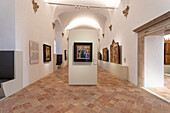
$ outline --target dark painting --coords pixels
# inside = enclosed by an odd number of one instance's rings
[[[44,44],[43,47],[44,61],[44,62],[48,62],[51,61],[51,46]]]
[[[92,43],[74,43],[74,61],[77,62],[92,62]]]

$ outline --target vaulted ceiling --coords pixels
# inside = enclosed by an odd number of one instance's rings
[[[79,18],[88,18],[92,20],[95,20],[99,25],[101,29],[104,29],[105,25],[107,19],[110,19],[111,16],[109,12],[112,10],[105,9],[91,8],[78,8],[67,6],[63,6],[57,5],[55,11],[54,15],[54,19],[59,21],[61,25],[63,31],[69,24],[70,24],[75,20]],[[121,0],[44,0],[53,3],[60,3],[65,4],[80,5],[94,6],[105,7],[117,7],[120,1]],[[86,26],[87,28],[88,24],[87,26],[85,25],[86,21],[82,21],[82,23],[80,23],[79,28],[80,26],[84,27]]]

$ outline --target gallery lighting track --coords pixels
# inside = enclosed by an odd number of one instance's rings
[[[112,7],[105,7],[97,6],[87,5],[75,4],[77,5],[72,4],[58,3],[49,3],[47,4],[56,5],[64,6],[75,7],[76,9],[85,8],[90,9],[90,8],[103,9],[110,9],[114,10],[116,8]]]

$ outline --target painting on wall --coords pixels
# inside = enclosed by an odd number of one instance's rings
[[[34,41],[29,41],[29,60],[30,64],[38,64],[39,62],[39,43],[38,43]]]
[[[64,52],[65,62],[67,59],[67,50],[64,50]]]
[[[164,46],[164,64],[166,65],[170,65],[170,43],[165,43]]]
[[[104,48],[103,51],[103,61],[109,61],[109,52],[107,48]]]
[[[92,43],[76,43],[78,42],[74,43],[74,62],[92,62]]]
[[[102,60],[102,55],[99,51],[98,54],[98,60]]]
[[[44,62],[48,62],[51,61],[51,46],[44,44],[43,45],[43,53],[44,57],[42,58],[44,58]]]
[[[119,47],[119,43],[117,43],[119,42],[115,43],[114,39],[112,43],[110,46],[110,60],[112,63],[116,63],[119,64],[120,62],[120,56],[119,58],[120,54]]]

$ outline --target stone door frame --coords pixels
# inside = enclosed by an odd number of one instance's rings
[[[144,49],[145,43],[144,38],[147,36],[156,34],[160,33],[158,34],[166,34],[166,32],[170,32],[170,11],[168,11],[168,12],[149,22],[135,29],[134,32],[138,33],[138,60],[137,58],[138,62],[138,77],[137,75],[138,85],[140,87],[144,87],[144,79],[145,81],[144,74],[144,53],[145,53]]]

